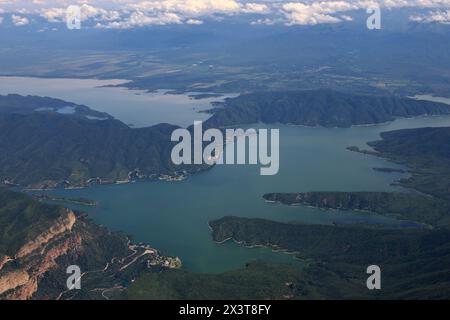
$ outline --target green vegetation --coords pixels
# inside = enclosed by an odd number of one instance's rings
[[[65,209],[37,202],[23,194],[11,192],[0,186],[0,257],[3,255],[12,255],[16,253],[19,248],[29,241],[33,239],[51,226],[53,222],[65,212]]]
[[[168,263],[176,261],[169,257],[161,256],[158,251],[145,245],[135,245],[131,247],[129,239],[123,234],[111,231],[94,223],[79,213],[71,230],[64,230],[54,225],[61,222],[59,218],[67,217],[67,209],[57,206],[44,204],[23,193],[14,192],[4,188],[0,188],[0,262],[6,257],[13,259],[0,266],[0,277],[7,277],[13,272],[19,271],[27,273],[31,279],[36,278],[38,286],[31,298],[36,299],[55,299],[62,293],[61,299],[101,299],[118,297],[126,286],[143,271],[150,272],[157,272],[166,271]],[[78,265],[83,273],[81,290],[67,291],[66,283],[67,277],[66,268],[71,265]],[[17,256],[17,252],[25,245],[37,241],[38,235],[54,233],[43,241],[34,249],[21,256]],[[20,291],[20,287],[16,287],[0,294],[0,299],[7,298],[8,294]]]
[[[411,169],[412,176],[410,178],[401,180],[400,183],[404,186],[418,190],[422,192],[444,200],[450,201],[450,127],[442,127],[438,128],[430,128],[408,129],[381,133],[382,140],[369,143],[378,153],[379,155],[392,161],[406,165]]]
[[[435,226],[450,226],[450,205],[448,202],[428,196],[411,193],[387,192],[308,192],[306,193],[276,193],[266,194],[262,197],[268,201],[279,202],[286,205],[302,204],[325,209],[352,210],[372,212],[384,215],[393,215],[400,219],[414,221],[420,221]]]
[[[96,202],[90,199],[84,198],[72,198],[60,197],[51,195],[43,194],[32,194],[32,198],[33,197],[39,200],[53,201],[57,202],[66,203],[77,204],[85,206],[95,206]]]
[[[429,115],[450,114],[450,106],[445,104],[404,98],[350,94],[329,90],[319,89],[321,90],[276,92],[261,92],[248,94],[226,100],[225,107],[218,110],[205,124],[210,127],[220,127],[261,122],[266,123],[278,123],[313,126],[338,127],[349,127],[353,125],[376,124],[391,121],[398,117],[408,117],[422,115]]]
[[[103,120],[90,120],[83,116],[53,112],[43,112],[17,113],[14,109],[0,108],[0,129],[3,133],[0,137],[0,180],[10,183],[39,188],[54,187],[84,186],[90,182],[111,183],[141,178],[155,178],[159,175],[183,175],[201,170],[201,166],[177,166],[172,163],[170,156],[172,145],[170,136],[176,126],[162,124],[146,128],[132,129],[121,122],[110,118]],[[42,104],[41,98],[31,97],[12,96],[0,97],[0,102],[5,99],[8,104],[13,97],[16,105],[22,103],[25,109],[32,100]]]
[[[335,226],[307,225],[295,223],[282,223],[268,220],[227,217],[210,222],[214,241],[221,242],[231,239],[246,246],[264,246],[291,251],[308,263],[301,271],[301,279],[307,282],[306,290],[312,290],[317,294],[313,297],[344,299],[348,298],[417,299],[450,299],[450,233],[448,229],[450,208],[449,198],[450,128],[423,128],[382,133],[383,140],[371,143],[376,152],[372,154],[385,157],[408,166],[412,169],[412,177],[401,181],[403,185],[415,188],[429,194],[368,192],[319,192],[279,194],[275,193],[263,195],[266,200],[280,202],[284,204],[304,204],[327,209],[364,210],[381,214],[392,214],[402,218],[430,224],[436,227],[432,229],[397,229],[369,228],[362,225],[348,226]],[[382,291],[369,293],[365,286],[365,268],[372,263],[381,266],[383,277]]]
[[[330,260],[337,260],[344,259],[350,263],[368,263],[372,260],[375,252],[377,261],[386,261],[401,252],[407,253],[417,250],[420,237],[425,237],[431,233],[427,230],[406,230],[402,232],[389,229],[376,229],[357,227],[340,227],[320,225],[310,225],[294,223],[282,223],[261,219],[248,219],[233,217],[225,217],[218,220],[209,222],[213,232],[212,236],[215,241],[220,242],[230,239],[248,246],[255,246],[259,245],[288,250],[292,252],[296,252],[299,257],[306,258],[320,258]],[[445,239],[450,240],[450,232],[445,232]]]
[[[58,113],[63,114],[65,113],[84,118],[91,117],[102,119],[113,119],[110,115],[106,113],[93,110],[88,107],[83,105],[79,105],[61,100],[47,97],[29,96],[22,96],[15,94],[4,95],[0,95],[0,114],[28,114],[36,112],[45,113]]]
[[[362,292],[365,287],[365,268],[371,264],[379,265],[383,271],[383,289],[374,295],[379,298],[450,298],[450,292],[450,232],[446,230],[380,230],[357,227],[343,227],[281,223],[260,219],[251,219],[232,217],[226,217],[211,223],[213,238],[217,241],[232,239],[246,245],[261,245],[280,248],[295,252],[303,259],[313,259],[313,263],[309,264],[303,271],[307,279],[315,276],[316,282],[313,286],[318,289],[325,286],[340,284],[340,296],[335,296],[333,290],[323,292],[323,298],[365,298],[369,294]],[[326,274],[327,278],[317,277],[318,271]]]
[[[209,274],[199,274],[191,273],[179,270],[173,270],[162,273],[150,273],[143,276],[126,290],[126,297],[130,299],[192,299],[196,300],[211,299],[284,299],[295,296],[305,294],[304,283],[301,278],[300,270],[296,267],[287,265],[279,266],[258,262],[252,262],[244,269],[232,271],[217,275]]]

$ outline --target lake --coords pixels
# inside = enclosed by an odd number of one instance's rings
[[[405,175],[373,171],[373,167],[400,167],[379,158],[347,151],[348,146],[367,148],[366,142],[379,139],[379,132],[399,129],[429,126],[450,126],[450,116],[400,119],[391,123],[369,126],[358,126],[346,129],[294,126],[272,126],[280,129],[280,172],[274,176],[259,176],[259,166],[231,165],[219,166],[181,182],[141,182],[122,185],[99,186],[76,190],[57,190],[50,193],[66,197],[83,197],[95,200],[99,204],[95,207],[74,207],[88,211],[93,220],[113,230],[120,230],[131,236],[134,242],[145,242],[171,256],[179,256],[183,262],[183,267],[189,271],[215,273],[242,267],[251,260],[260,259],[288,263],[295,263],[292,256],[262,248],[245,248],[232,243],[214,244],[207,221],[229,215],[264,218],[285,222],[290,221],[325,224],[362,222],[410,227],[411,223],[371,214],[320,210],[301,206],[291,207],[263,202],[262,195],[269,192],[342,191],[387,191],[402,190],[391,185],[392,181]],[[107,81],[89,80],[34,79],[29,78],[20,85],[15,78],[0,78],[0,93],[14,93],[46,95],[88,105],[94,109],[107,112],[125,122],[141,126],[162,122],[190,125],[194,119],[202,120],[192,108],[200,102],[185,96],[156,93],[151,94],[118,88],[98,87],[109,84],[120,84],[122,80]],[[167,110],[182,110],[177,115]],[[201,100],[205,108],[210,102]]]
[[[352,145],[365,146],[365,142],[378,139],[380,131],[412,127],[450,125],[450,117],[430,117],[399,120],[394,123],[376,126],[339,129],[280,126],[280,172],[274,176],[259,176],[259,166],[242,166],[222,165],[181,182],[142,182],[123,185],[100,186],[77,190],[59,190],[52,193],[66,197],[84,197],[96,200],[99,206],[89,209],[90,216],[97,222],[114,230],[121,230],[132,236],[134,241],[148,243],[168,255],[179,256],[187,270],[199,272],[220,272],[245,266],[246,262],[257,259],[288,263],[295,262],[291,256],[262,248],[247,249],[230,242],[218,245],[212,241],[208,221],[230,215],[264,218],[280,221],[292,221],[324,224],[365,222],[370,223],[408,226],[408,223],[371,214],[319,210],[305,207],[293,207],[267,203],[262,198],[262,194],[270,192],[342,191],[391,191],[400,189],[389,184],[404,175],[397,173],[374,172],[373,167],[399,167],[376,157],[350,152],[344,148]]]
[[[47,96],[89,106],[93,109],[107,113],[133,127],[144,127],[162,123],[168,123],[185,127],[192,125],[195,120],[203,121],[209,118],[210,114],[198,112],[213,108],[210,102],[222,101],[226,98],[237,96],[232,94],[216,98],[194,99],[190,96],[196,94],[195,92],[184,94],[170,94],[168,90],[159,90],[155,92],[147,92],[143,90],[130,90],[119,85],[127,83],[127,80],[59,79],[23,77],[0,77],[0,94],[14,93],[24,95],[32,95]]]

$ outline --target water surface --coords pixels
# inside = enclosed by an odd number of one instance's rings
[[[107,113],[129,125],[136,127],[144,127],[162,123],[168,123],[185,127],[192,125],[195,120],[203,121],[209,118],[210,114],[198,112],[212,108],[211,103],[215,101],[222,101],[226,98],[236,96],[232,94],[218,97],[195,100],[189,96],[196,93],[178,94],[169,94],[167,89],[149,93],[143,90],[130,90],[124,87],[116,86],[128,82],[127,80],[63,79],[20,77],[0,77],[0,94],[14,93],[24,95],[32,95],[47,96],[89,106],[93,109]]]
[[[120,230],[131,236],[135,242],[147,242],[167,255],[180,256],[187,270],[198,272],[220,272],[244,266],[246,262],[256,259],[293,263],[293,257],[263,248],[247,249],[232,243],[216,244],[212,241],[208,221],[229,215],[263,218],[286,222],[291,221],[322,224],[363,222],[399,226],[410,226],[410,223],[376,215],[336,211],[326,211],[304,207],[291,207],[263,202],[262,194],[270,192],[343,191],[397,191],[402,189],[390,185],[392,181],[405,175],[373,171],[372,167],[399,167],[380,158],[346,151],[347,146],[367,147],[366,142],[379,139],[379,132],[391,130],[429,126],[450,126],[450,117],[422,117],[398,120],[392,123],[370,126],[359,126],[346,129],[338,128],[311,128],[300,126],[274,126],[280,129],[280,172],[274,176],[260,176],[258,166],[219,166],[181,182],[142,182],[124,185],[100,186],[77,190],[58,190],[51,193],[67,197],[84,197],[92,199],[99,203],[95,208],[82,208],[89,211],[92,219],[114,230]],[[154,93],[104,86],[124,84],[124,80],[94,80],[0,77],[0,94],[16,93],[23,94],[45,95],[87,105],[94,109],[106,112],[128,124],[143,126],[164,122],[186,126],[192,124],[194,120],[205,120],[209,115],[196,113],[198,110],[210,108],[210,102],[218,98],[194,100],[185,95],[168,95],[161,91]]]
[[[374,172],[373,167],[400,167],[379,158],[347,151],[345,147],[355,145],[366,148],[366,142],[379,139],[379,132],[396,129],[429,126],[450,126],[450,117],[422,117],[399,120],[389,124],[341,129],[280,126],[280,170],[277,176],[259,176],[259,166],[217,166],[211,170],[190,178],[182,182],[143,182],[124,185],[101,186],[79,190],[61,190],[54,193],[68,197],[85,197],[97,200],[98,206],[90,210],[91,216],[95,221],[115,230],[121,230],[133,236],[134,240],[148,243],[169,255],[179,256],[188,270],[199,272],[219,272],[242,267],[248,261],[259,259],[281,262],[293,262],[292,257],[281,253],[273,253],[268,249],[261,248],[249,249],[230,243],[219,245],[212,242],[208,221],[229,215],[264,218],[280,221],[293,221],[325,224],[362,222],[404,226],[408,223],[376,215],[336,211],[326,211],[304,207],[291,207],[263,202],[262,195],[269,192],[342,191],[392,191],[400,189],[389,184],[404,175],[397,173]]]

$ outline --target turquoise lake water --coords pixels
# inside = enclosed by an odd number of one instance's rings
[[[380,158],[346,151],[346,147],[355,145],[367,149],[366,142],[379,139],[379,132],[399,129],[432,126],[450,126],[450,117],[442,117],[422,117],[398,120],[394,122],[373,126],[359,126],[346,129],[330,128],[313,128],[298,126],[273,126],[280,129],[280,172],[274,176],[260,176],[259,166],[222,165],[181,182],[141,182],[123,185],[98,186],[79,190],[59,190],[51,192],[66,197],[84,197],[92,199],[99,204],[95,207],[78,207],[89,212],[93,220],[114,230],[120,230],[131,236],[135,242],[145,242],[158,249],[165,255],[178,256],[182,259],[184,268],[191,271],[215,273],[241,267],[251,260],[258,259],[289,263],[295,263],[292,256],[262,248],[245,248],[230,242],[218,245],[212,241],[208,221],[229,215],[264,218],[280,221],[291,221],[323,224],[365,222],[409,226],[409,223],[375,215],[334,211],[326,211],[304,207],[291,207],[263,202],[262,195],[269,192],[346,191],[383,191],[402,190],[390,184],[404,175],[397,173],[374,172],[373,167],[399,167]],[[193,120],[204,120],[208,115],[197,113],[196,106],[206,110],[212,100],[195,101],[184,95],[165,95],[161,93],[150,94],[121,88],[105,88],[100,86],[111,84],[119,84],[121,80],[112,81],[64,79],[7,78],[0,77],[0,94],[11,93],[47,95],[90,106],[94,109],[107,112],[126,123],[142,126],[163,122],[185,125],[193,124]]]
[[[256,259],[294,263],[293,257],[282,253],[275,253],[265,248],[245,248],[232,243],[216,244],[212,241],[208,221],[229,215],[264,218],[280,221],[293,221],[322,224],[363,222],[402,225],[410,225],[401,221],[370,214],[320,210],[306,207],[293,207],[263,202],[262,195],[269,192],[338,191],[383,191],[400,189],[389,184],[404,175],[396,173],[375,172],[372,167],[399,167],[378,158],[347,151],[345,147],[353,145],[365,147],[365,142],[378,139],[381,131],[410,127],[450,125],[450,117],[432,117],[400,120],[386,125],[345,129],[333,129],[280,126],[280,172],[274,176],[260,176],[258,166],[243,166],[222,165],[181,182],[142,182],[123,185],[100,186],[77,190],[59,190],[54,193],[67,197],[85,197],[97,200],[98,206],[90,210],[90,216],[97,222],[115,230],[120,230],[132,235],[134,241],[149,243],[166,254],[180,257],[186,269],[198,272],[220,272],[244,266],[246,262]]]

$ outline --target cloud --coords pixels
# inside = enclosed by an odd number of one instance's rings
[[[336,23],[341,21],[340,19],[329,14],[342,10],[338,8],[344,5],[348,12],[348,3],[341,1],[335,3],[330,2],[324,2],[308,4],[291,2],[283,5],[282,9],[288,21],[285,23],[288,25],[313,25],[327,23]],[[335,6],[333,10],[331,8]]]
[[[11,17],[11,19],[12,23],[16,26],[23,26],[29,24],[29,22],[28,18],[13,14]]]
[[[345,15],[341,15],[340,18],[341,19],[344,21],[353,21],[353,18],[351,16]]]
[[[242,6],[242,12],[247,13],[260,13],[260,14],[269,12],[269,7],[265,4],[251,3],[247,3]]]
[[[182,18],[174,13],[167,12],[158,14],[154,16],[149,16],[144,13],[140,11],[136,11],[131,14],[127,19],[120,21],[116,21],[110,22],[104,25],[100,24],[97,24],[97,27],[113,29],[126,29],[135,27],[139,27],[151,25],[182,24]]]
[[[156,0],[152,1],[141,1],[136,3],[128,4],[126,7],[144,12],[154,12],[159,11],[170,12],[174,12],[185,15],[196,16],[207,15],[217,13],[222,13],[226,14],[239,12],[242,6],[241,3],[235,0]]]
[[[273,25],[277,23],[277,21],[272,19],[266,18],[264,19],[258,19],[254,21],[251,22],[251,25]]]
[[[295,2],[289,2],[281,5],[281,9],[286,19],[285,25],[312,25],[330,23],[336,23],[344,21],[352,21],[353,19],[350,15],[341,13],[347,13],[353,11],[376,7],[391,9],[407,8],[450,8],[450,0],[382,0],[378,1],[370,0],[323,0],[313,1]]]
[[[119,11],[115,10],[107,10],[102,8],[98,8],[87,4],[83,4],[80,6],[81,20],[84,21],[91,19],[95,21],[111,21],[120,19],[121,15]],[[65,21],[67,12],[67,7],[62,8],[48,8],[39,10],[40,15],[46,19],[50,22],[61,22]]]
[[[447,11],[439,11],[429,12],[428,14],[411,16],[409,20],[422,23],[435,23],[450,24],[450,10],[445,10]]]
[[[199,25],[203,24],[203,21],[202,20],[192,19],[188,19],[186,22],[186,24],[195,25]]]
[[[431,9],[438,10],[426,16],[412,16],[411,19],[418,22],[437,21],[444,22],[447,18],[445,9],[450,9],[450,0],[298,0],[194,0],[51,0],[0,0],[1,7],[7,12],[25,18],[29,15],[37,14],[52,23],[64,23],[66,18],[66,9],[68,5],[81,5],[81,20],[89,22],[84,26],[96,26],[100,28],[130,28],[154,25],[183,24],[196,25],[201,24],[208,20],[220,21],[228,17],[238,15],[252,15],[251,24],[259,24],[312,25],[353,21],[352,13],[357,10],[364,10],[368,8],[377,6],[388,9],[410,8]],[[253,15],[259,15],[255,19]]]

